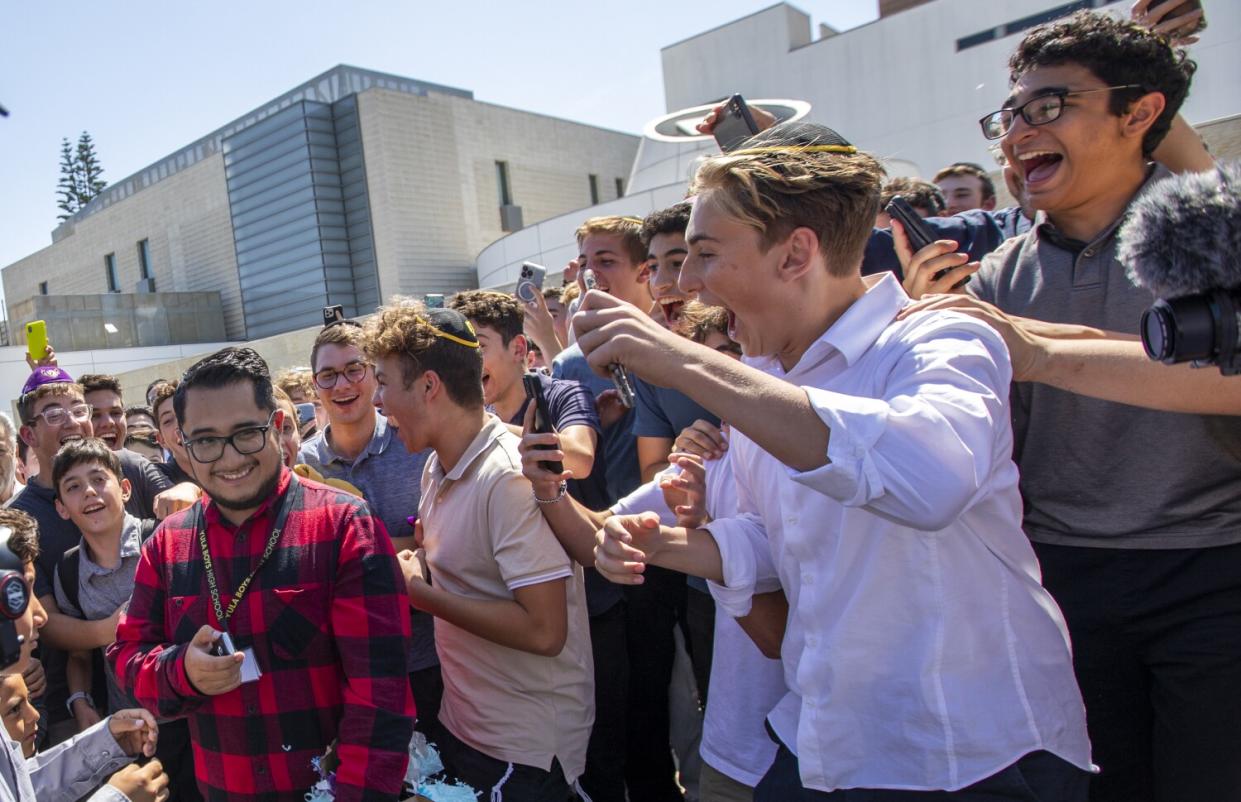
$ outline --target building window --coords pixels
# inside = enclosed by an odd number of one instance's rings
[[[595,205],[600,202],[598,181],[598,176],[594,174],[589,174],[589,183],[591,204]]]
[[[1076,0],[1068,3],[961,38],[956,41],[956,48],[958,52],[1019,33],[1069,15],[1077,11],[1101,7],[1111,0]]]
[[[615,184],[616,194],[618,198],[624,197],[624,186],[623,179],[618,176],[615,180]]]
[[[115,254],[107,254],[105,257],[105,263],[106,277],[108,292],[115,293],[120,292],[119,283],[116,266]]]
[[[500,206],[505,206],[512,205],[512,199],[509,176],[509,170],[507,162],[501,161],[495,161],[497,180],[498,198]]]
[[[137,243],[137,247],[140,271],[140,276],[143,280],[152,278],[150,263],[149,240],[143,239]]]
[[[43,281],[39,283],[39,294],[45,296],[49,294],[47,281]]]

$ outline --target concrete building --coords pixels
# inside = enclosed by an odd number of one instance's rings
[[[621,195],[636,152],[638,137],[476,101],[468,91],[341,65],[335,67],[113,185],[53,231],[51,245],[3,269],[3,285],[15,342],[21,342],[34,296],[218,292],[219,300],[220,329],[228,340],[251,340],[315,324],[324,305],[341,304],[350,317],[367,313],[390,295],[450,292],[475,285],[474,257],[485,245],[524,225]],[[115,346],[104,337],[81,347]]]
[[[995,166],[978,126],[979,118],[999,108],[1008,93],[1007,59],[1023,35],[1035,26],[1087,7],[1127,16],[1130,0],[883,0],[879,20],[841,33],[821,24],[816,31],[808,14],[783,2],[661,49],[667,116],[648,123],[631,171],[626,198],[553,218],[493,243],[477,256],[479,286],[511,287],[523,261],[530,260],[558,270],[578,253],[572,233],[586,217],[596,214],[644,214],[679,200],[701,157],[719,152],[713,140],[695,135],[692,127],[712,105],[736,92],[765,107],[792,111],[789,100],[805,101],[804,118],[836,129],[855,144],[881,158],[890,175],[931,177],[941,167],[960,160]],[[1189,54],[1200,65],[1182,113],[1221,160],[1241,157],[1241,1],[1203,0],[1209,26]]]

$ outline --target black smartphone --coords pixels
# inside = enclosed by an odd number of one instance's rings
[[[885,210],[891,218],[899,220],[903,227],[913,252],[917,251],[937,240],[934,233],[925,223],[922,218],[916,211],[903,197],[898,195],[891,200]]]
[[[323,317],[323,324],[325,328],[337,323],[344,322],[343,305],[332,305],[323,307],[322,311]]]
[[[433,293],[424,296],[424,304],[427,309],[439,309],[444,308],[444,294]]]
[[[722,152],[727,153],[735,149],[745,141],[759,132],[753,117],[743,97],[739,94],[734,94],[728,100],[720,117],[713,128],[713,135]]]
[[[917,251],[937,240],[934,231],[925,223],[923,219],[904,198],[898,195],[891,200],[885,210],[891,218],[899,220],[903,227],[913,252]],[[950,268],[946,268],[934,274],[933,280],[938,281]],[[970,277],[966,276],[963,280],[954,285],[954,290],[969,282]]]
[[[545,434],[554,432],[541,382],[537,375],[527,372],[523,377],[523,384],[527,397],[535,406],[535,418],[534,433]],[[564,471],[563,462],[540,461],[540,467],[558,476]]]

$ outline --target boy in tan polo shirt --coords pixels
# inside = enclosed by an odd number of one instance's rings
[[[435,616],[435,634],[445,685],[437,740],[447,771],[502,802],[564,802],[582,770],[593,717],[593,669],[582,578],[545,522],[522,471],[517,436],[484,408],[478,339],[468,321],[453,310],[428,310],[414,302],[397,302],[380,310],[367,329],[366,351],[375,364],[376,402],[396,425],[404,446],[412,452],[430,448],[434,451],[424,470],[419,510],[425,551],[400,553],[411,604]],[[425,568],[434,576],[434,585],[426,581]]]

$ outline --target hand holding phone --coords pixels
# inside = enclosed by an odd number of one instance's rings
[[[619,364],[611,364],[610,369],[614,384],[624,407],[630,409],[634,406],[635,396],[627,374],[623,366]],[[581,271],[581,279],[587,291],[596,289],[596,281],[593,271],[589,268]]]
[[[533,433],[540,434],[554,433],[554,428],[552,424],[541,380],[536,374],[527,373],[523,375],[523,384],[527,397],[535,407],[535,416]],[[539,466],[544,470],[558,476],[564,472],[563,462],[540,461]],[[538,446],[543,449],[556,450],[549,446]]]
[[[899,221],[909,242],[911,250],[914,254],[936,241],[935,233],[924,221],[904,198],[898,195],[892,199],[885,210],[892,218]],[[936,272],[931,281],[939,281],[951,268],[946,268]],[[970,281],[967,275],[962,281],[955,285],[953,289],[959,288]]]
[[[326,328],[334,324],[344,322],[345,319],[342,305],[332,305],[323,307],[322,311],[323,317],[323,326]]]
[[[45,320],[37,320],[26,324],[27,353],[32,361],[37,365],[46,354],[48,343]]]
[[[712,133],[722,152],[728,153],[759,132],[759,128],[744,98],[739,94],[733,94],[726,102],[722,113],[715,123]]]
[[[1172,8],[1164,10],[1169,3],[1159,0],[1138,0],[1131,9],[1131,19],[1155,33],[1166,36],[1176,45],[1186,45],[1198,41],[1197,35],[1207,27],[1202,0],[1186,0]]]
[[[543,288],[546,274],[546,268],[532,262],[524,262],[521,268],[519,280],[516,286],[515,295],[521,301],[527,304],[534,303],[537,295],[541,293]]]

